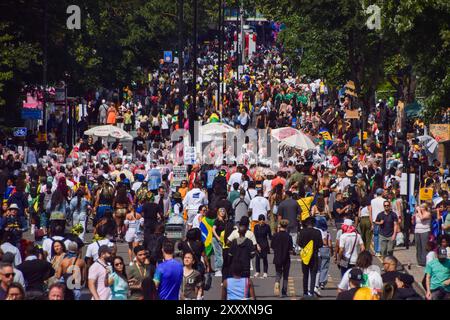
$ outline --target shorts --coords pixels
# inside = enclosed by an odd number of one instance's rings
[[[188,210],[188,219],[187,223],[188,225],[192,225],[195,217],[197,215],[198,211],[196,210]]]
[[[142,233],[138,232],[137,233],[135,229],[128,229],[128,230],[125,235],[125,241],[128,243],[138,242],[142,242],[143,240],[143,238]]]

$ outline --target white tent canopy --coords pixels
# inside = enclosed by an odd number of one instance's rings
[[[122,129],[118,127],[110,125],[104,125],[100,126],[94,127],[84,132],[84,134],[89,136],[106,137],[110,137],[122,140],[133,140],[133,137],[128,133]]]
[[[314,149],[316,146],[310,138],[305,134],[301,132],[298,132],[300,133],[291,136],[284,139],[280,142],[280,146],[286,146],[299,149],[305,150]]]

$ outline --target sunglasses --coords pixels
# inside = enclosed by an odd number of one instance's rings
[[[4,273],[3,276],[5,276],[7,278],[14,277],[15,275],[15,273]]]
[[[114,264],[114,266],[120,266],[124,264],[122,263],[118,263]]]

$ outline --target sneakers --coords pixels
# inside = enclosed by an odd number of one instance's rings
[[[319,290],[324,290],[325,289],[325,285],[323,282],[322,284],[320,284],[319,288],[321,289]]]
[[[219,270],[215,272],[215,276],[218,277],[222,277],[222,272]]]
[[[268,277],[267,273],[264,273],[262,277],[263,278],[267,278]]]
[[[315,287],[314,292],[318,297],[321,297],[321,292],[319,287]]]
[[[277,297],[281,296],[280,295],[280,283],[278,282],[276,282],[274,288],[274,295]]]
[[[254,278],[255,278],[259,277],[259,273],[258,272],[254,274]]]
[[[377,257],[381,257],[381,253],[380,252],[376,252],[378,253],[375,253],[376,258]]]

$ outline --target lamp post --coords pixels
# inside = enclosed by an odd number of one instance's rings
[[[192,98],[192,102],[189,107],[189,129],[191,144],[191,146],[194,146],[194,126],[196,109],[197,99],[197,62],[197,57],[198,37],[197,33],[198,19],[198,0],[194,0],[194,12],[193,16],[194,22],[194,27],[193,34],[194,40],[193,47],[194,45],[193,52],[193,79]]]

